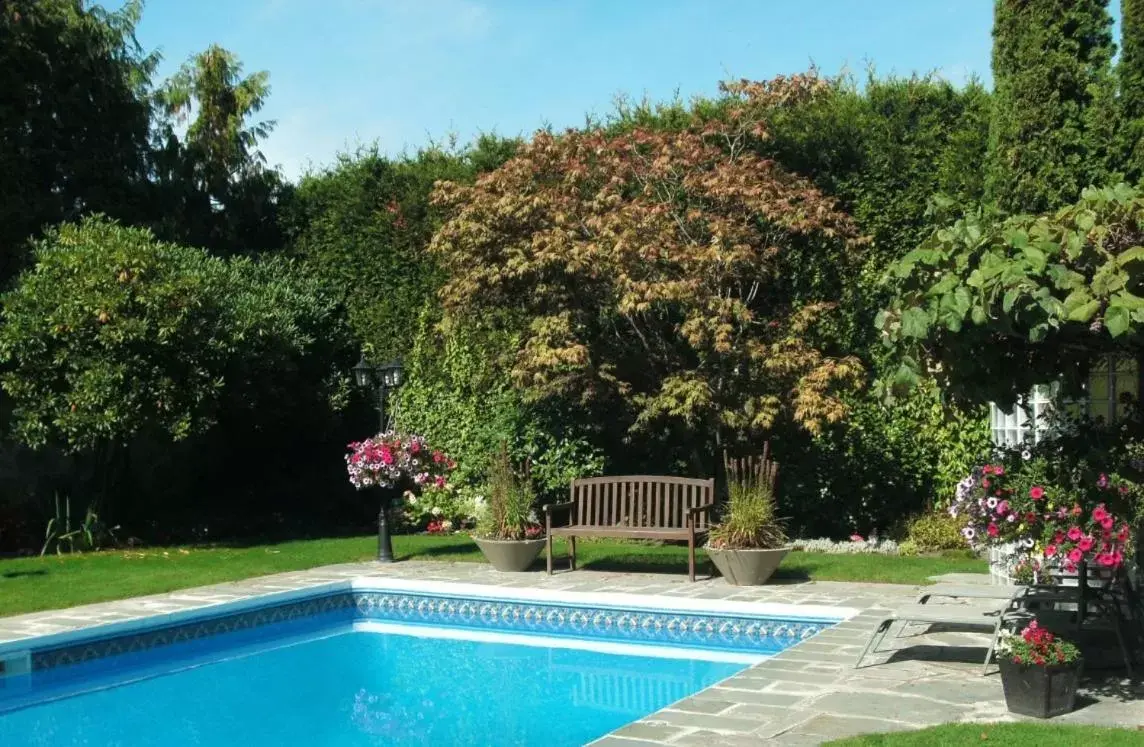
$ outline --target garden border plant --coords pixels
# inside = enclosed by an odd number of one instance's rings
[[[530,463],[526,458],[518,471],[514,468],[507,443],[503,442],[491,461],[487,477],[487,499],[482,507],[472,538],[497,571],[516,572],[527,570],[539,555],[545,544],[544,527],[539,521],[535,509],[536,496],[532,486]]]

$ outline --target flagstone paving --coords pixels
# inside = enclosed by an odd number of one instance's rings
[[[501,574],[482,564],[407,561],[386,566],[370,563],[338,565],[132,599],[0,619],[0,642],[71,630],[104,623],[135,620],[334,581],[365,577],[386,577],[474,583],[517,588],[623,593],[853,608],[860,614],[724,681],[595,741],[596,747],[648,747],[652,745],[719,747],[766,744],[809,745],[856,734],[911,729],[947,722],[1019,721],[1005,709],[999,675],[980,676],[987,638],[980,634],[916,626],[901,637],[887,640],[888,652],[872,655],[860,670],[852,665],[882,614],[917,597],[919,586],[825,582],[778,583],[760,587],[732,587],[719,578],[689,583],[684,576],[580,570],[547,576],[542,573]],[[1144,724],[1144,686],[1114,677],[1092,682],[1081,694],[1077,711],[1056,721],[1137,727]],[[960,584],[987,580],[987,576],[949,579]]]

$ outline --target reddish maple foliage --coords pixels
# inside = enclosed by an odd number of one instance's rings
[[[430,245],[449,275],[440,295],[450,314],[469,314],[488,308],[515,309],[529,319],[514,366],[515,381],[534,397],[620,398],[631,410],[637,427],[673,419],[743,437],[771,427],[784,415],[814,432],[846,414],[841,392],[861,386],[863,370],[857,358],[829,356],[816,341],[816,328],[831,317],[834,301],[807,291],[815,285],[801,280],[809,262],[818,276],[842,277],[856,266],[860,241],[852,221],[806,179],[759,155],[768,110],[813,96],[824,84],[812,75],[761,83],[741,82],[723,86],[731,100],[722,117],[699,121],[683,131],[636,130],[616,135],[600,130],[539,133],[513,159],[470,186],[438,183],[433,199],[450,213]]]

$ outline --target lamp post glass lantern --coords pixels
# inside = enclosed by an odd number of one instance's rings
[[[404,380],[402,359],[398,358],[387,363],[375,366],[367,362],[363,353],[362,359],[353,367],[354,381],[362,389],[374,388],[377,396],[376,406],[379,413],[379,434],[387,431],[386,404],[389,393],[401,386]],[[388,563],[393,561],[392,547],[387,520],[389,495],[383,494],[378,516],[378,553],[377,558],[379,562]]]

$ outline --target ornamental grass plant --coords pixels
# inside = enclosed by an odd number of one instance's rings
[[[776,489],[778,464],[770,459],[768,442],[761,457],[733,459],[724,454],[725,471],[728,487],[728,501],[719,522],[710,529],[708,545],[716,549],[773,549],[785,546],[787,542],[783,521],[777,515]]]
[[[534,508],[536,496],[531,482],[531,466],[528,460],[524,461],[519,470],[514,469],[507,445],[503,443],[488,468],[486,492],[487,500],[478,519],[475,535],[480,538],[494,540],[516,540],[537,539],[544,535]]]

